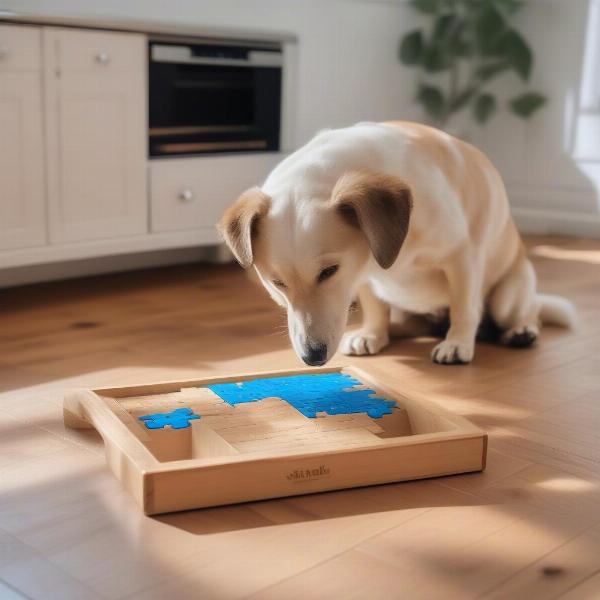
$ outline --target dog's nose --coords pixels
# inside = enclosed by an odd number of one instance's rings
[[[303,361],[310,366],[320,366],[326,363],[327,359],[327,346],[324,344],[318,344],[316,345],[309,345],[308,350],[302,357]]]

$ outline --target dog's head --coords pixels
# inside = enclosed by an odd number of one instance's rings
[[[254,266],[260,279],[275,301],[287,309],[289,333],[295,352],[308,365],[324,365],[336,351],[346,324],[348,311],[367,266],[373,260],[380,268],[387,269],[394,263],[407,234],[412,203],[410,189],[399,179],[379,173],[351,172],[342,176],[336,183],[330,196],[323,198],[271,198],[258,188],[247,190],[225,213],[217,227],[239,263],[245,268]]]

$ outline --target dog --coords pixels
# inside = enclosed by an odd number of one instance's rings
[[[381,123],[360,123],[351,127],[323,131],[280,163],[261,186],[246,190],[222,217],[217,228],[242,268],[253,267],[272,298],[287,311],[288,330],[295,353],[309,366],[323,366],[339,348],[346,355],[375,355],[389,344],[391,328],[401,335],[427,333],[414,327],[415,316],[435,316],[420,321],[431,324],[447,313],[450,322],[444,339],[432,349],[432,361],[441,364],[469,363],[473,358],[478,329],[485,313],[501,333],[499,341],[508,346],[528,347],[536,342],[541,322],[571,327],[575,318],[574,308],[566,299],[536,293],[536,276],[511,215],[502,178],[487,157],[472,145],[426,125],[402,121]],[[344,333],[351,304],[358,297],[364,318],[359,330]]]

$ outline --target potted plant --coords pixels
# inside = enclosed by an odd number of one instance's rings
[[[469,110],[477,122],[482,124],[488,121],[498,109],[499,99],[490,89],[491,82],[512,71],[525,83],[529,80],[533,62],[533,55],[530,47],[522,35],[510,24],[514,15],[525,3],[520,0],[411,0],[410,5],[426,17],[426,25],[405,34],[400,43],[400,59],[405,65],[419,70],[420,74],[416,98],[435,125],[445,127],[452,116],[461,111]],[[508,109],[518,117],[529,118],[547,101],[541,93],[526,91],[507,101]]]

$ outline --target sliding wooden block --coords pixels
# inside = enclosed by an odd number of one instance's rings
[[[423,398],[404,396],[397,390],[381,384],[367,372],[352,367],[273,372],[105,389],[74,391],[66,395],[64,402],[65,425],[76,428],[95,427],[103,437],[109,467],[146,513],[153,514],[269,498],[475,471],[485,469],[487,435],[462,417],[450,413]],[[206,386],[263,379],[327,373],[348,375],[361,383],[360,388],[373,390],[389,414],[371,418],[364,412],[332,415],[320,411],[315,419],[307,417],[284,398],[271,395],[254,401],[230,404]],[[138,417],[159,412],[180,415],[188,408],[201,418],[160,429],[150,429]],[[334,403],[327,410],[334,413],[338,407]],[[169,422],[162,413],[157,422]]]

